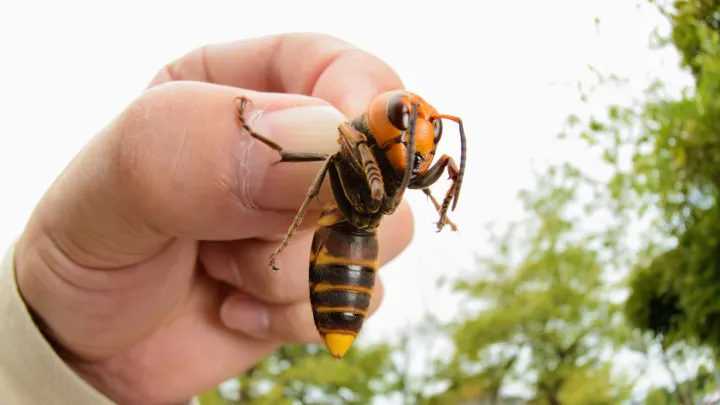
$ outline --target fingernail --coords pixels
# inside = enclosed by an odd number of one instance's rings
[[[228,328],[255,336],[262,335],[267,332],[270,323],[268,310],[265,306],[249,297],[235,295],[228,298],[222,306],[220,315],[222,321]]]
[[[341,112],[329,105],[313,105],[266,111],[258,110],[251,111],[247,116],[248,124],[258,133],[276,143],[286,150],[317,153],[330,155],[338,151],[338,126],[347,120]],[[249,210],[256,210],[261,206],[266,209],[275,204],[264,197],[267,184],[272,184],[270,188],[287,187],[278,183],[285,179],[276,177],[268,181],[266,174],[277,169],[271,167],[271,163],[278,161],[278,153],[245,133],[240,144],[238,178],[238,194],[242,199],[242,204]],[[305,177],[309,183],[317,172],[317,165],[290,165],[280,165],[276,173],[281,173],[291,181]],[[308,170],[315,170],[315,173],[308,174]]]
[[[266,113],[258,120],[258,132],[267,133],[269,137],[277,141],[292,138],[297,138],[306,150],[321,153],[333,153],[337,148],[338,126],[348,120],[341,112],[331,106],[321,105],[290,108]]]

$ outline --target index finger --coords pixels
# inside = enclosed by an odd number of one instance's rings
[[[350,118],[365,110],[373,97],[385,91],[404,88],[398,75],[392,68],[379,58],[346,42],[328,35],[307,33],[293,33],[208,45],[196,49],[164,67],[151,82],[150,87],[171,81],[180,80],[202,81],[265,92],[291,93],[308,95],[320,98],[330,103]]]

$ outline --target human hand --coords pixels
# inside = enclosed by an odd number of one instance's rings
[[[403,86],[395,73],[378,59],[339,40],[319,35],[293,34],[208,46],[193,52],[166,67],[155,77],[149,88],[85,147],[41,199],[15,249],[15,265],[20,293],[60,355],[83,378],[118,404],[170,404],[184,401],[255,364],[283,344],[321,342],[314,328],[307,292],[308,258],[312,233],[322,205],[315,203],[286,251],[278,257],[279,273],[268,268],[268,258],[285,234],[321,163],[286,163],[271,167],[278,153],[251,138],[237,123],[235,96],[246,95],[254,102],[248,116],[254,129],[290,149],[329,153],[337,150],[337,125],[345,118],[323,100],[350,116],[364,109],[374,95]],[[408,244],[412,234],[412,216],[406,203],[379,228],[381,265],[396,256]],[[376,310],[384,292],[378,281],[369,312]],[[333,197],[326,187],[319,197],[325,202]]]

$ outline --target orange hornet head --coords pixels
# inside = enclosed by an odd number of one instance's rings
[[[412,175],[424,175],[432,163],[438,143],[442,134],[442,120],[433,118],[438,114],[437,110],[419,96],[410,92],[402,90],[396,90],[383,93],[375,98],[369,106],[367,118],[369,128],[381,149],[385,151],[385,155],[397,174],[401,176],[405,173],[407,162],[407,142],[406,133],[410,126],[412,103],[418,104],[418,115],[415,127],[415,157]]]

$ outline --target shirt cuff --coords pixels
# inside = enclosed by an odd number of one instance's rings
[[[117,405],[99,392],[74,372],[57,354],[44,337],[34,322],[18,290],[14,267],[14,244],[8,250],[0,265],[0,398],[2,402],[17,405]],[[196,397],[182,405],[200,405]]]

